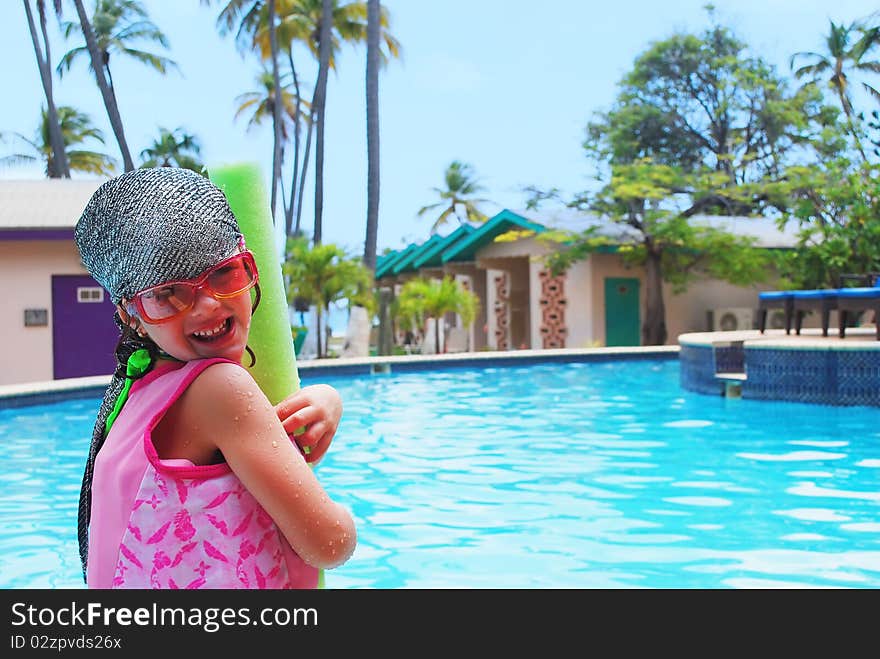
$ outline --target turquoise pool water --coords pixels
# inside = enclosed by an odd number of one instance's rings
[[[325,575],[330,588],[677,588],[880,587],[880,409],[724,399],[681,391],[677,360],[503,367],[324,379],[339,388],[345,402],[344,418],[331,452],[317,469],[327,489],[354,512],[359,532],[359,546],[349,563]],[[0,411],[0,588],[82,588],[75,541],[76,506],[84,454],[98,400],[87,400]]]

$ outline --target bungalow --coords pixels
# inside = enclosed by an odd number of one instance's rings
[[[572,266],[566,274],[553,277],[541,259],[551,251],[552,246],[538,237],[549,229],[580,230],[598,221],[587,215],[537,217],[505,209],[479,226],[462,225],[444,237],[433,236],[424,242],[384,254],[377,263],[377,284],[398,290],[407,278],[452,276],[476,293],[480,301],[481,314],[470,328],[461,328],[453,315],[441,320],[440,333],[466,332],[466,339],[458,349],[450,344],[447,350],[571,348],[640,345],[645,275],[642,268],[627,267],[619,253],[619,245],[609,245]],[[669,344],[675,344],[680,333],[754,327],[758,292],[772,288],[772,284],[744,287],[705,278],[693,283],[684,293],[676,293],[668,283],[663,286]],[[766,248],[792,248],[797,240],[793,232],[780,232],[768,218],[705,217],[694,220],[756,237],[758,246]],[[601,233],[621,240],[619,224],[600,223]],[[424,340],[423,349],[430,352],[434,341]],[[771,326],[780,326],[781,318],[771,318]],[[515,238],[497,240],[503,235]]]
[[[73,228],[88,200],[104,179],[59,179],[53,180],[0,180],[0,279],[4,283],[6,307],[0,318],[0,334],[6,342],[4,367],[0,373],[0,384],[14,384],[65,378],[109,374],[115,366],[113,351],[119,333],[112,320],[114,307],[102,287],[90,277],[82,265],[73,238]]]

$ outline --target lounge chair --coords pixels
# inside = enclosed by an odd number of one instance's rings
[[[792,317],[793,292],[789,291],[767,291],[759,293],[758,316],[758,324],[760,333],[764,333],[766,325],[767,316],[769,309],[783,309],[785,318],[785,328],[786,334],[790,333]]]
[[[795,324],[796,334],[800,335],[804,316],[811,311],[819,311],[821,315],[822,329],[822,335],[827,338],[830,319],[830,311],[838,308],[838,294],[841,289],[816,289],[814,290],[802,290],[792,291],[792,312]]]
[[[836,290],[839,317],[839,338],[845,338],[845,328],[850,313],[854,314],[864,311],[873,311],[876,328],[877,340],[880,341],[880,287],[873,287],[844,288]]]

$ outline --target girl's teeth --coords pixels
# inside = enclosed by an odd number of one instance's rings
[[[221,325],[211,330],[209,330],[194,332],[195,336],[203,337],[207,337],[215,335],[222,331],[226,325],[225,320]]]

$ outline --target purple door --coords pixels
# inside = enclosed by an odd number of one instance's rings
[[[119,337],[119,332],[113,321],[114,306],[105,290],[88,275],[52,275],[53,378],[58,379],[111,374],[115,368],[114,349]]]

